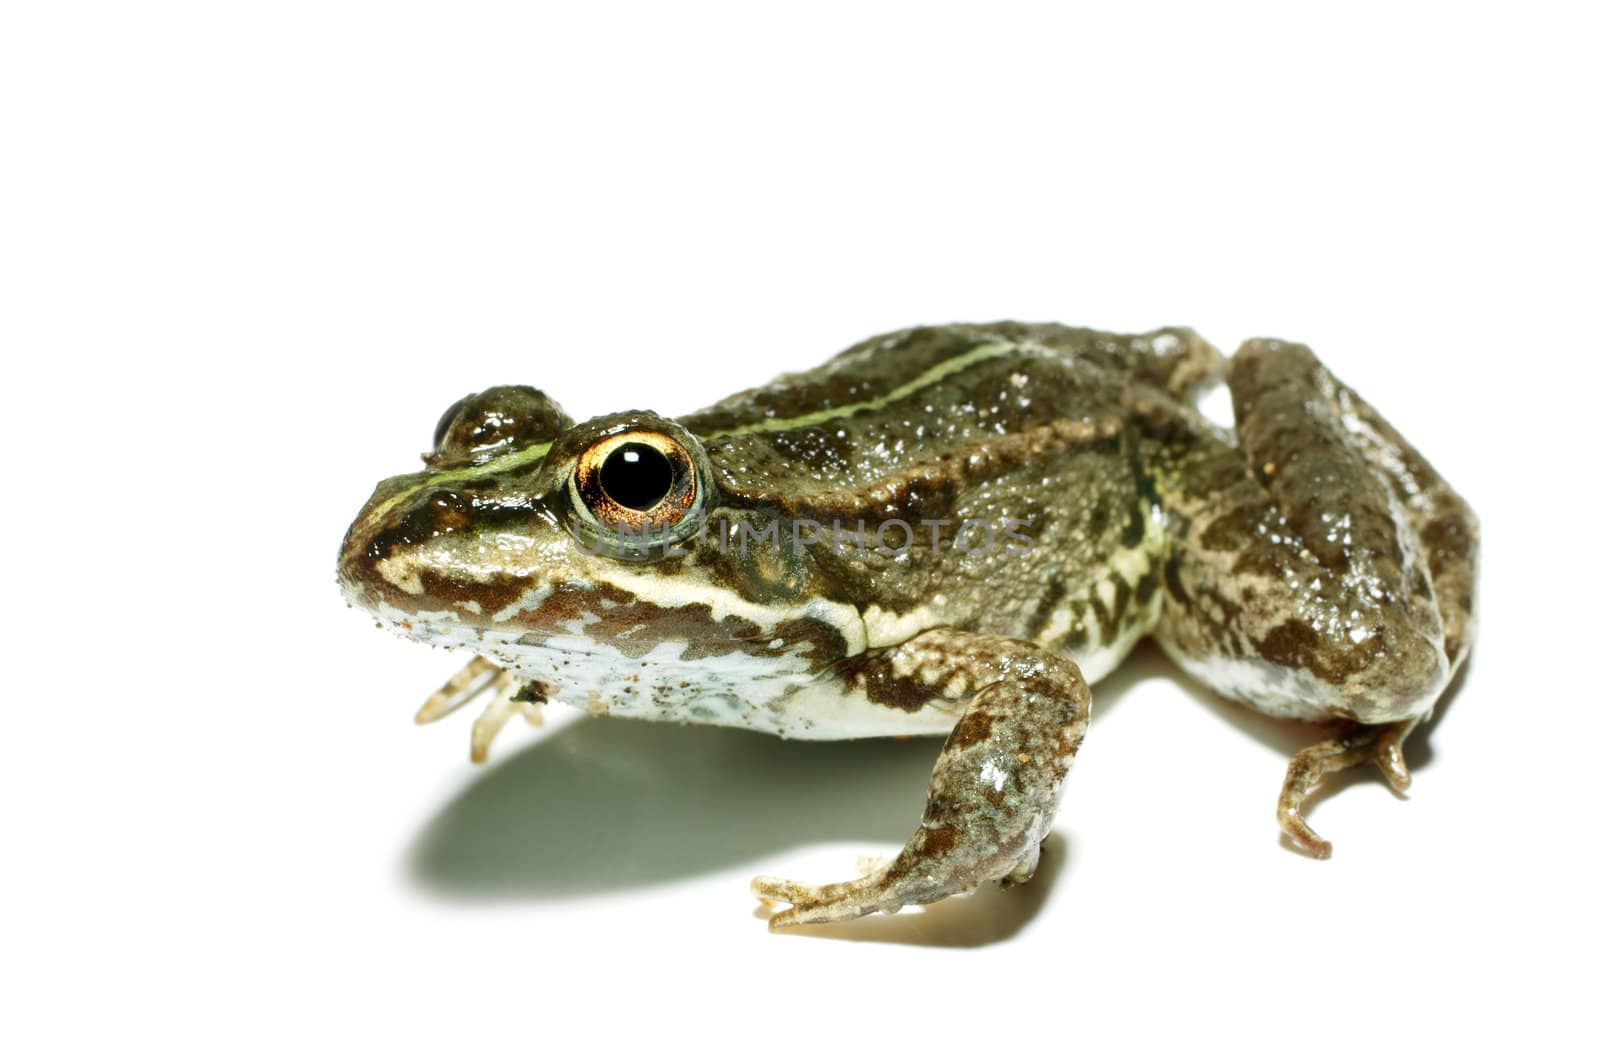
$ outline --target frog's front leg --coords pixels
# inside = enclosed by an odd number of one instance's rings
[[[790,904],[771,918],[770,927],[841,920],[931,902],[996,879],[1007,885],[1028,880],[1037,865],[1040,843],[1051,827],[1063,783],[1087,727],[1091,695],[1076,665],[1064,657],[1020,640],[945,629],[928,630],[898,647],[872,652],[847,664],[848,681],[893,698],[896,705],[917,706],[934,699],[965,700],[965,710],[948,738],[933,771],[921,825],[894,861],[859,879],[815,887],[771,877],[758,877],[751,886],[764,902]]]
[[[548,699],[549,690],[546,684],[528,681],[478,655],[451,677],[417,710],[414,720],[419,724],[428,724],[450,715],[488,690],[493,690],[489,703],[474,722],[471,733],[470,756],[474,763],[486,762],[492,741],[513,717],[520,715],[533,726],[543,725],[541,707]]]
[[[1277,816],[1285,833],[1312,856],[1327,857],[1332,848],[1305,823],[1301,803],[1323,775],[1373,760],[1398,791],[1410,783],[1400,743],[1428,715],[1470,647],[1478,533],[1471,510],[1408,442],[1302,346],[1259,339],[1245,344],[1226,367],[1236,417],[1237,443],[1205,435],[1155,459],[1164,500],[1173,523],[1162,616],[1156,634],[1169,654],[1208,685],[1271,715],[1332,723],[1331,735],[1293,758],[1280,793]]]

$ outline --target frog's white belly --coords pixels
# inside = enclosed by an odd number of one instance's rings
[[[736,650],[721,654],[685,657],[690,648],[681,641],[662,642],[638,658],[580,634],[561,634],[533,644],[519,633],[472,628],[451,614],[408,615],[380,606],[380,620],[404,630],[404,635],[447,649],[471,649],[527,679],[549,684],[556,699],[599,715],[744,728],[789,738],[823,740],[948,733],[961,714],[958,703],[935,702],[913,711],[883,706],[825,674],[819,676],[802,643],[789,652],[757,654]]]
[[[660,642],[642,657],[630,656],[611,644],[588,637],[579,623],[568,632],[534,641],[524,633],[475,627],[461,616],[448,612],[409,614],[380,602],[375,609],[380,621],[407,636],[443,648],[472,650],[528,680],[548,684],[555,698],[598,715],[743,728],[798,739],[829,740],[891,736],[946,735],[961,715],[960,701],[934,700],[914,711],[885,706],[870,700],[862,686],[847,687],[827,672],[820,673],[804,642],[783,648],[766,646],[760,654],[739,650],[690,656],[690,647],[682,641]],[[1097,641],[1078,657],[1085,681],[1092,684],[1118,665],[1155,618],[1153,605],[1105,642]]]
[[[891,735],[948,733],[960,713],[954,707],[926,707],[914,713],[875,704],[860,691],[812,674],[813,665],[802,655],[771,657],[737,651],[684,659],[689,647],[679,641],[659,644],[643,657],[629,657],[613,647],[574,636],[557,636],[536,647],[508,641],[478,650],[530,679],[539,679],[555,687],[559,699],[596,713],[622,717],[737,727],[793,738],[826,740]]]

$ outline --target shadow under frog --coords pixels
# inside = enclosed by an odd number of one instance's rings
[[[690,726],[672,727],[623,719],[583,718],[494,765],[446,805],[419,836],[412,855],[413,870],[422,884],[445,893],[479,899],[550,898],[647,885],[741,864],[759,855],[813,842],[852,837],[889,846],[914,823],[930,760],[938,754],[938,740],[864,740],[825,748],[732,729]]]
[[[810,843],[857,839],[870,849],[891,850],[915,822],[937,738],[870,740],[825,744],[790,742],[736,729],[662,726],[620,719],[581,718],[506,759],[490,765],[436,814],[415,839],[407,859],[412,880],[431,893],[476,903],[516,903],[630,890],[746,864],[757,857]],[[1005,891],[988,884],[970,898],[952,900],[894,920],[817,926],[806,931],[823,936],[931,945],[976,946],[1012,936],[1036,916],[1065,870],[1066,845],[1059,830],[1048,841],[1046,858],[1030,890]],[[1303,744],[1306,725],[1264,718],[1207,691],[1147,644],[1141,644],[1118,672],[1100,684],[1094,715],[1099,726],[1127,692],[1149,678],[1167,680],[1266,747],[1284,754]],[[1358,782],[1381,783],[1376,771],[1345,776],[1337,790]],[[1424,740],[1449,702],[1456,683],[1417,737]],[[1420,742],[1416,764],[1432,758],[1426,742]]]
[[[915,824],[927,784],[927,767],[942,739],[865,739],[846,743],[796,743],[738,729],[675,727],[621,719],[581,718],[487,769],[445,805],[418,834],[407,857],[411,879],[428,892],[474,903],[518,903],[630,890],[746,864],[759,857],[810,843],[860,839],[865,851],[888,854]],[[807,927],[806,933],[863,940],[949,946],[977,946],[1010,937],[1029,923],[1043,907],[1066,866],[1067,844],[1059,830],[1046,844],[1046,855],[1029,890],[1005,890],[988,883],[970,897],[953,899],[894,920]],[[1141,677],[1178,675],[1152,648],[1143,648],[1098,690],[1097,716],[1100,720]]]
[[[475,903],[518,903],[633,889],[748,863],[756,857],[809,843],[860,839],[864,853],[889,853],[914,825],[940,739],[884,739],[824,744],[786,741],[758,733],[707,727],[675,727],[620,719],[582,718],[486,770],[440,810],[418,835],[408,857],[412,879],[431,892]],[[950,899],[892,920],[817,925],[798,929],[813,936],[948,947],[975,947],[1010,938],[1040,912],[1061,872],[1066,845],[1059,831],[1047,842],[1039,870],[1027,890],[1008,890],[986,883],[972,897]],[[743,881],[728,881],[730,895],[742,894]]]

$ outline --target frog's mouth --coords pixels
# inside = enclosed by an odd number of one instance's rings
[[[577,632],[532,632],[472,625],[445,611],[409,613],[379,601],[371,611],[381,626],[402,637],[445,649],[467,651],[528,680],[540,680],[555,698],[600,714],[772,728],[751,723],[754,717],[815,678],[817,671],[802,646],[789,655],[773,654],[764,643],[752,642],[708,650],[682,638],[659,638],[643,653]]]
[[[673,624],[671,616],[655,625],[643,621],[620,629],[592,612],[578,611],[578,615],[555,622],[556,628],[533,629],[442,609],[403,609],[392,604],[363,585],[344,585],[346,601],[369,612],[382,627],[401,637],[444,649],[472,651],[519,670],[525,661],[580,657],[643,666],[671,662],[704,670],[714,663],[745,659],[768,662],[790,659],[804,660],[807,674],[825,673],[842,658],[840,638],[824,625],[785,625],[786,638],[761,630],[721,634],[717,640],[696,639],[696,625]],[[796,671],[792,666],[779,670],[787,674]]]

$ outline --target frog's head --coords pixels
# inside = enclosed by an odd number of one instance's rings
[[[756,550],[731,549],[724,530],[738,532],[748,507],[720,487],[703,443],[680,424],[647,411],[629,411],[575,424],[550,397],[532,387],[498,387],[463,398],[444,412],[423,470],[382,481],[351,526],[341,549],[337,575],[347,598],[406,635],[440,645],[467,646],[505,659],[518,654],[514,647],[595,648],[641,658],[669,644],[708,654],[788,643],[804,633],[819,656],[836,652],[842,640],[838,606],[818,596],[806,556],[769,543]]]

